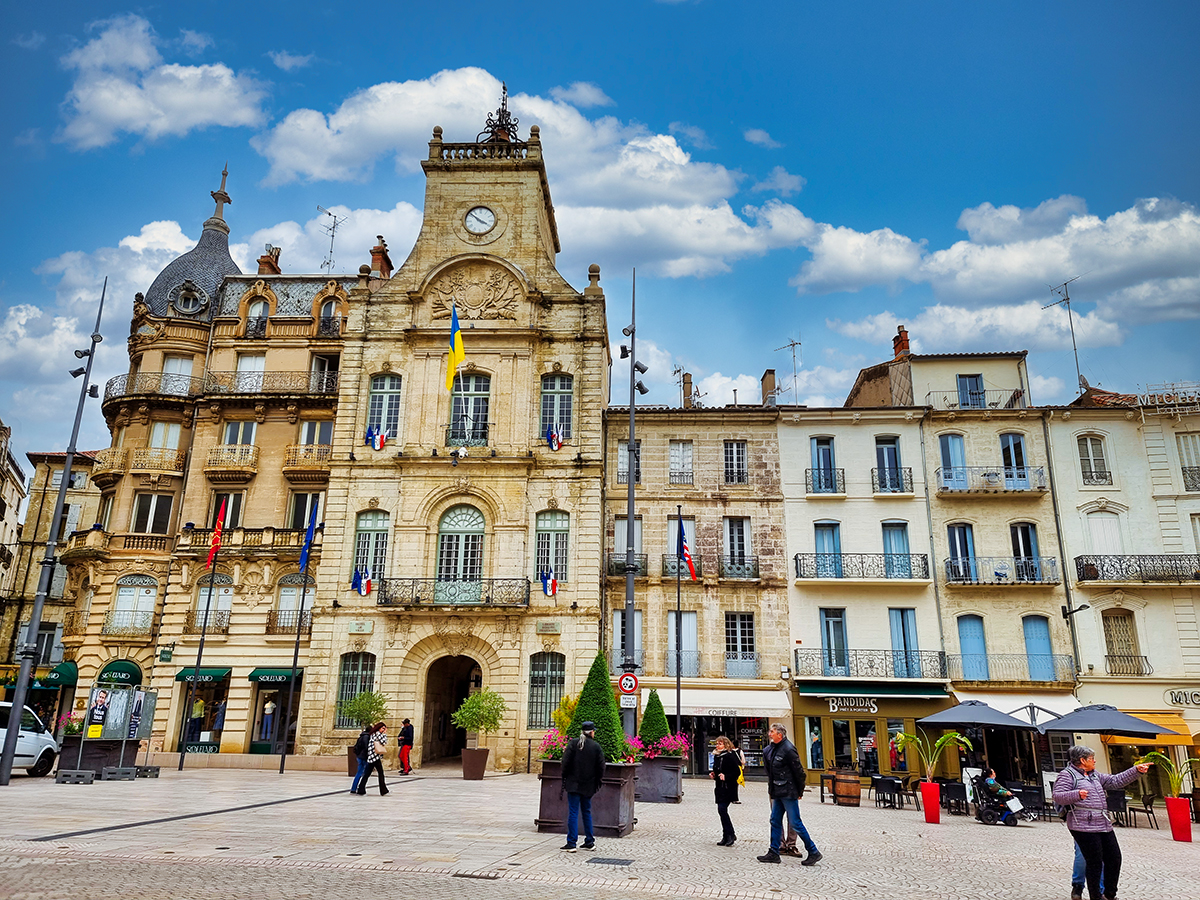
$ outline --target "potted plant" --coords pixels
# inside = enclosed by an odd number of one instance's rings
[[[342,704],[340,709],[341,715],[353,721],[361,729],[383,720],[387,713],[388,698],[381,692],[361,692]],[[357,773],[358,760],[354,752],[354,742],[347,747],[348,773],[351,778]]]
[[[1173,839],[1182,842],[1192,842],[1191,820],[1188,800],[1182,796],[1182,785],[1186,767],[1200,767],[1200,759],[1187,757],[1184,768],[1177,766],[1172,759],[1160,751],[1153,751],[1144,755],[1138,762],[1154,763],[1167,775],[1169,786],[1169,796],[1165,798],[1165,802]]]
[[[457,710],[452,714],[451,719],[455,726],[483,736],[500,728],[507,706],[502,696],[487,687],[466,698]],[[462,755],[463,779],[468,780],[482,780],[486,771],[489,748],[476,746],[476,748],[463,748]]]
[[[956,731],[946,732],[934,742],[922,729],[918,729],[919,734],[907,733],[899,733],[895,738],[897,750],[903,753],[911,746],[916,748],[924,768],[924,777],[920,785],[926,823],[935,824],[940,823],[940,785],[932,781],[932,771],[946,749],[951,746],[960,747],[970,750],[972,746],[968,738]]]
[[[642,767],[638,774],[635,800],[658,803],[678,803],[682,801],[682,772],[688,745],[685,735],[671,735],[668,721],[657,690],[651,689],[638,735],[641,750],[640,759]]]
[[[560,732],[550,733],[542,740],[539,813],[535,824],[541,833],[566,833],[567,800],[562,788],[561,767],[562,750],[570,739],[578,740],[582,723],[591,720],[596,726],[595,736],[605,753],[606,767],[600,790],[592,799],[593,828],[598,836],[623,837],[632,831],[634,823],[634,786],[639,765],[633,758],[635,751],[623,733],[613,685],[610,680],[605,654],[600,651],[593,662],[565,735]]]

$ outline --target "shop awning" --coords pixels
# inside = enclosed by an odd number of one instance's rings
[[[247,679],[253,682],[276,683],[286,683],[291,680],[292,668],[269,668],[262,667],[252,670]],[[303,678],[303,667],[296,669],[297,681]]]
[[[193,681],[203,683],[223,681],[231,675],[231,668],[210,668],[204,667],[200,668],[197,676],[195,667],[190,667],[181,670],[176,676],[175,680],[180,682]]]
[[[142,680],[141,668],[135,663],[129,660],[115,660],[106,664],[99,672],[96,681],[101,682],[115,683],[133,686],[141,684]]]
[[[686,688],[681,691],[681,714],[693,716],[765,717],[792,715],[788,692],[775,690],[770,691]],[[668,718],[675,714],[676,706],[675,690],[671,688],[659,689],[659,695]],[[648,701],[650,688],[642,688],[641,699],[643,709]]]
[[[875,684],[831,684],[826,681],[797,681],[795,685],[797,693],[825,698],[830,697],[875,697],[884,696],[894,699],[944,699],[947,695],[946,689],[937,684],[913,684],[897,683]]]
[[[1080,708],[1081,704],[1074,696],[1068,693],[1010,693],[967,691],[953,690],[954,697],[960,702],[971,700],[978,700],[986,703],[994,709],[1031,724],[1043,726],[1057,716],[1061,716]]]
[[[77,664],[73,661],[64,661],[57,666],[44,676],[40,680],[44,686],[53,687],[73,686],[77,684],[78,676]]]
[[[1193,741],[1188,724],[1179,714],[1164,712],[1150,712],[1135,710],[1121,710],[1126,713],[1153,723],[1165,729],[1176,732],[1176,734],[1161,733],[1152,738],[1102,734],[1101,739],[1104,744],[1123,744],[1149,746],[1153,745],[1192,746]]]

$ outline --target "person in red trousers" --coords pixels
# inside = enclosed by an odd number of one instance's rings
[[[403,721],[399,736],[399,761],[402,774],[406,775],[411,773],[410,755],[414,740],[414,729],[409,719],[405,718]]]

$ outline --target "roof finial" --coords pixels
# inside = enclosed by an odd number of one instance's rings
[[[222,174],[222,181],[219,190],[210,193],[216,204],[216,209],[212,218],[223,219],[223,205],[233,203],[225,189],[228,172],[227,168],[228,164],[226,161]]]
[[[518,141],[517,127],[519,120],[510,114],[507,103],[507,90],[506,83],[502,81],[502,93],[499,109],[493,114],[489,112],[485,124],[485,130],[477,136],[477,142],[514,142]]]

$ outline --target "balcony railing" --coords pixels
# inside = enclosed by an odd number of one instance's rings
[[[431,142],[430,159],[451,163],[462,161],[483,160],[522,160],[528,158],[540,158],[540,149],[536,143],[531,146],[531,142],[499,140],[484,142],[452,143],[448,142],[442,143]]]
[[[1200,467],[1181,467],[1181,472],[1185,491],[1200,491]]]
[[[530,581],[526,578],[502,578],[467,580],[457,580],[433,578],[386,578],[379,581],[376,603],[380,606],[471,606],[494,607],[528,607],[530,600]]]
[[[694,483],[694,475],[692,470],[685,471],[669,471],[669,483],[672,485],[690,485]]]
[[[300,610],[269,610],[266,630],[266,634],[277,635],[296,635],[298,620],[302,636],[310,636],[312,629],[312,610],[306,610],[301,618]]]
[[[1153,673],[1153,669],[1147,657],[1135,655],[1106,655],[1105,660],[1106,673],[1110,675],[1127,676],[1148,676]]]
[[[610,576],[624,576],[626,572],[626,553],[608,553],[606,572]],[[647,563],[647,555],[643,553],[634,553],[634,564],[636,568],[634,573],[636,577],[644,577],[648,574]]]
[[[260,393],[283,394],[337,394],[339,380],[339,372],[286,371],[282,372],[248,371],[225,371],[221,372],[209,372],[205,378],[204,392],[212,394],[249,394]]]
[[[845,482],[844,469],[805,469],[806,492],[810,494],[845,494]]]
[[[80,636],[86,634],[88,624],[90,617],[90,611],[73,610],[67,613],[64,618],[63,636]]]
[[[628,478],[629,474],[627,470],[618,470],[617,475],[617,484],[628,484]],[[640,468],[635,470],[634,484],[641,484],[641,475]]]
[[[450,425],[445,427],[445,447],[464,447],[487,446],[489,439],[489,423],[466,424]]]
[[[1110,581],[1139,583],[1200,581],[1200,554],[1161,554],[1157,555],[1088,555],[1075,557],[1076,572],[1078,581]]]
[[[102,634],[113,636],[130,636],[135,637],[148,636],[151,632],[154,612],[144,611],[118,610],[105,613],[104,623],[102,627]]]
[[[1002,557],[974,557],[970,558],[951,558],[944,561],[946,580],[951,583],[986,584],[1000,585],[1009,584],[1056,584],[1061,582],[1056,558],[1047,557],[1006,558]]]
[[[913,480],[911,467],[901,467],[897,468],[872,468],[871,472],[873,493],[880,494],[896,493],[903,494],[913,493]]]
[[[132,450],[130,465],[130,472],[148,471],[153,472],[183,473],[187,453],[175,449],[159,448],[136,448]]]
[[[112,536],[108,544],[109,549],[117,549],[147,551],[170,551],[171,538],[167,535],[153,534],[119,534]]]
[[[244,333],[244,337],[248,339],[262,339],[266,337],[268,317],[255,317],[246,319],[246,325]]]
[[[724,484],[749,484],[749,479],[748,470],[743,467],[726,467],[724,471]]]
[[[671,554],[663,554],[662,559],[662,573],[663,577],[675,578],[678,574],[685,580],[691,580],[691,573],[686,562]],[[691,558],[698,578],[703,575],[702,556],[697,554]]]
[[[248,444],[224,444],[210,448],[204,467],[204,471],[209,480],[218,483],[239,483],[247,481],[257,474],[259,451],[258,445]]]
[[[1084,486],[1096,486],[1109,485],[1113,484],[1113,476],[1111,471],[1096,469],[1082,469],[1081,474]]]
[[[341,337],[341,331],[343,322],[343,318],[339,316],[332,317],[319,317],[317,324],[317,337],[336,338]]]
[[[318,444],[304,444],[302,445],[290,445],[286,448],[282,469],[285,478],[294,483],[318,483],[328,480],[331,465],[332,445]]]
[[[102,487],[107,487],[116,481],[125,473],[129,453],[127,449],[119,447],[111,447],[98,451],[95,455],[91,474],[92,480]]]
[[[760,669],[760,660],[758,652],[736,651],[725,651],[725,677],[730,678],[740,678],[745,679],[758,677]]]
[[[853,554],[813,553],[794,555],[796,578],[897,579],[930,579],[927,555],[922,554]]]
[[[955,681],[1023,681],[1046,682],[1073,682],[1075,678],[1075,666],[1073,657],[1067,654],[1039,655],[1015,654],[947,654],[948,677]]]
[[[945,654],[940,651],[843,650],[808,648],[795,648],[794,653],[794,674],[798,677],[847,677],[871,679],[917,678],[932,679],[945,679],[947,675]]]
[[[758,556],[740,555],[723,555],[719,557],[719,577],[733,579],[759,579],[759,565]]]
[[[183,634],[194,635],[201,634],[202,630],[207,634],[222,635],[228,634],[230,621],[230,610],[208,610],[207,624],[205,627],[205,614],[203,609],[188,611],[183,630]],[[203,599],[203,590],[200,595]]]
[[[132,375],[123,375],[112,378],[106,383],[104,401],[125,396],[146,394],[185,397],[193,397],[203,393],[204,379],[195,376],[156,372],[139,373]]]
[[[276,528],[249,529],[239,527],[223,531],[221,542],[222,552],[238,550],[244,548],[266,548],[274,550],[289,549],[299,550],[303,546],[306,534],[305,530]],[[211,545],[212,529],[186,528],[180,531],[177,540],[177,551],[202,552],[206,553]],[[315,532],[313,549],[319,551],[323,541],[323,532],[319,530]]]
[[[1026,466],[1016,467],[994,466],[960,466],[956,467],[939,467],[935,473],[938,493],[973,492],[989,493],[1010,492],[1039,492],[1048,489],[1044,468]]]
[[[610,668],[610,672],[617,675],[621,674],[625,671],[622,666],[624,661],[624,649],[620,647],[610,649],[608,655]],[[635,647],[633,651],[633,657],[638,671],[643,671],[644,667],[644,649],[640,647]]]
[[[700,671],[701,654],[699,650],[679,650],[680,663],[679,670],[680,677],[699,677]],[[665,670],[667,676],[676,677],[676,651],[670,646],[666,652],[666,663]]]
[[[1025,391],[1018,389],[935,391],[927,393],[926,404],[938,410],[977,409],[1022,409],[1027,407]]]

